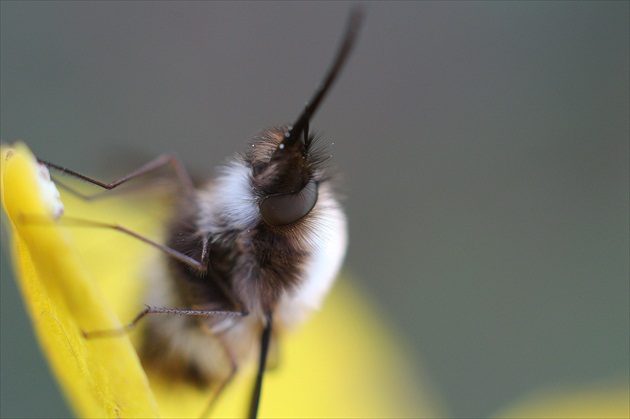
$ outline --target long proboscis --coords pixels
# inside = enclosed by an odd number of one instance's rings
[[[289,132],[289,136],[286,141],[292,143],[300,138],[300,134],[304,133],[303,138],[307,147],[309,142],[308,129],[309,121],[318,109],[324,97],[330,90],[340,73],[346,63],[355,43],[363,18],[364,13],[362,6],[355,6],[351,11],[341,45],[338,50],[334,60],[325,77],[320,84],[300,115],[293,124]]]

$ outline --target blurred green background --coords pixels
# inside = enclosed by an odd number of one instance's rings
[[[419,359],[414,368],[434,385],[453,417],[486,416],[533,391],[548,386],[619,380],[627,384],[629,371],[629,2],[409,2],[367,4],[367,21],[352,59],[312,125],[321,131],[344,178],[342,189],[350,222],[351,241],[346,266]],[[337,47],[351,3],[1,2],[1,140],[7,142],[24,139],[39,157],[103,179],[113,179],[163,151],[176,151],[193,172],[207,175],[265,126],[292,121],[323,75]],[[3,241],[1,295],[1,416],[6,417],[58,417],[70,414],[39,353],[15,286]]]

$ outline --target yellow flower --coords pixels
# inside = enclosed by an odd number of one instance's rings
[[[630,396],[628,384],[618,380],[606,380],[608,381],[579,386],[575,385],[555,386],[537,390],[532,394],[523,398],[517,402],[502,410],[494,417],[501,418],[552,418],[556,419],[595,418],[601,419],[610,418],[630,418]]]
[[[119,328],[142,310],[142,274],[155,256],[155,251],[139,241],[108,229],[64,226],[63,217],[55,222],[55,192],[26,146],[17,143],[13,148],[4,147],[0,150],[2,202],[10,223],[13,260],[23,296],[43,351],[76,414],[82,417],[199,417],[210,399],[210,393],[147,375],[142,368],[132,342],[140,336],[134,332],[111,338],[85,339],[81,332]],[[409,371],[410,358],[364,296],[346,280],[340,280],[321,313],[301,329],[281,340],[279,366],[266,374],[260,412],[262,417],[402,417],[437,416],[435,403]],[[159,239],[160,221],[166,214],[161,210],[165,205],[138,205],[141,201],[156,204],[155,197],[138,195],[84,202],[67,193],[63,198],[67,216],[122,224],[143,235]],[[211,414],[220,417],[241,417],[246,412],[253,379],[253,368],[245,368],[221,396]]]

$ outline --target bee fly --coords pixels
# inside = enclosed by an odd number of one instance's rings
[[[214,399],[228,383],[240,366],[258,355],[258,371],[249,410],[250,417],[256,417],[267,355],[279,331],[301,321],[312,311],[318,308],[332,284],[344,257],[347,242],[346,219],[333,191],[330,174],[325,169],[326,156],[321,148],[315,148],[315,136],[309,132],[309,122],[346,62],[355,41],[362,18],[362,11],[356,7],[351,13],[342,42],[331,67],[310,101],[292,125],[265,130],[253,140],[249,148],[221,170],[216,178],[197,190],[183,167],[173,155],[163,155],[117,181],[104,183],[48,162],[40,162],[53,169],[110,190],[131,179],[169,164],[173,168],[186,196],[169,228],[166,245],[158,244],[116,225],[92,224],[119,230],[158,248],[165,254],[163,270],[151,274],[146,300],[147,306],[126,328],[131,328],[141,319],[146,317],[141,357],[146,367],[170,378],[179,378],[214,390]],[[88,338],[113,331],[87,332]],[[175,314],[170,316],[155,316],[150,314]]]

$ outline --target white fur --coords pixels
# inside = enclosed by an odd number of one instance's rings
[[[304,262],[304,276],[299,287],[284,295],[277,308],[276,319],[285,326],[297,325],[307,318],[310,313],[320,308],[326,295],[331,288],[345,255],[347,243],[347,232],[346,219],[341,207],[335,198],[330,183],[320,183],[318,201],[309,216],[311,225],[306,236],[301,238],[312,250],[310,258]],[[240,160],[235,160],[223,168],[218,178],[199,191],[198,200],[200,211],[197,224],[203,232],[217,233],[226,227],[218,220],[223,220],[231,228],[246,230],[260,221],[259,209],[252,188],[250,176],[251,170]],[[257,307],[249,307],[251,315],[257,314]]]
[[[330,290],[343,261],[346,252],[347,242],[347,225],[346,218],[340,206],[333,195],[329,184],[320,185],[318,202],[313,210],[312,216],[314,220],[310,235],[304,239],[313,246],[312,256],[305,262],[303,282],[298,289],[289,294],[285,294],[281,300],[275,316],[286,326],[290,327],[298,324],[305,320],[312,312],[320,308],[326,295]]]
[[[216,233],[222,230],[219,220],[225,220],[231,228],[246,229],[256,224],[259,219],[259,213],[257,203],[252,190],[250,175],[251,171],[241,160],[236,160],[221,169],[219,176],[210,184],[198,192],[198,203],[200,210],[198,225],[202,230]]]

